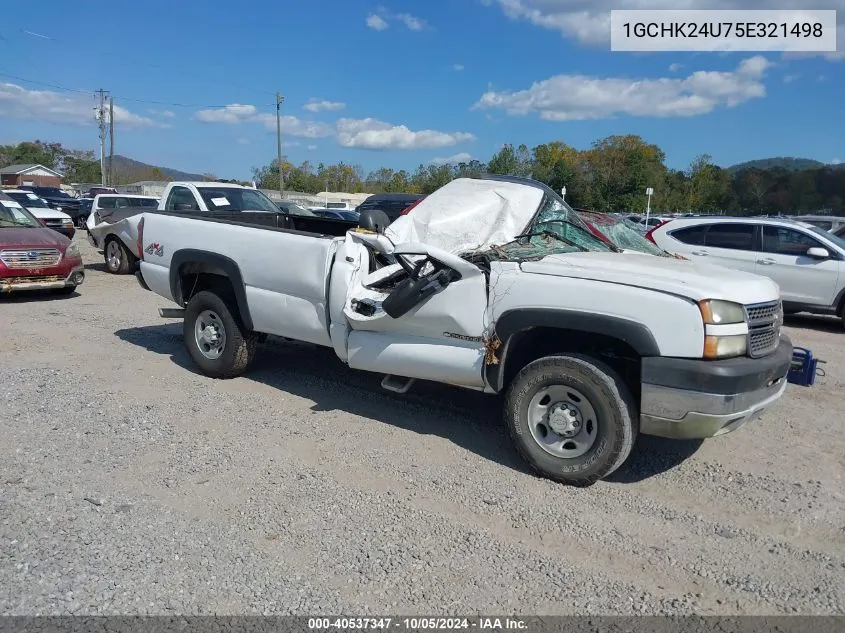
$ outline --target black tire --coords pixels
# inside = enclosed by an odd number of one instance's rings
[[[620,376],[611,368],[597,359],[577,354],[544,357],[529,364],[518,373],[508,390],[505,405],[505,419],[518,452],[538,474],[561,483],[577,486],[589,486],[617,470],[628,459],[639,431],[639,418],[632,395]],[[546,388],[558,386],[575,389],[586,397],[595,414],[593,444],[584,454],[571,458],[554,455],[544,449],[532,434],[528,412],[532,398]]]
[[[215,293],[208,291],[201,291],[192,297],[187,305],[183,324],[183,335],[185,344],[192,358],[204,374],[210,377],[224,379],[235,377],[244,373],[254,358],[258,340],[256,333],[246,330],[233,312],[228,303]],[[224,331],[224,343],[219,357],[212,359],[204,354],[197,340],[195,330],[198,319],[207,311],[213,313],[217,318]]]
[[[124,245],[119,238],[113,237],[108,237],[104,244],[104,257],[106,269],[113,274],[122,275],[129,274],[135,266],[137,259]]]

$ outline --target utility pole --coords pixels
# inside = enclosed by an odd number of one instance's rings
[[[283,196],[284,183],[283,179],[282,156],[281,126],[280,123],[280,109],[284,99],[277,91],[276,96],[276,105],[277,113],[276,111],[277,127],[277,157],[279,181],[279,188],[280,198],[284,197]]]
[[[108,181],[109,186],[114,187],[114,174],[113,169],[114,147],[114,103],[113,96],[110,96],[109,101],[109,158]]]
[[[105,107],[104,100],[106,91],[101,89],[96,92],[99,94],[99,105],[97,109],[96,116],[99,128],[100,150],[100,159],[101,185],[105,185],[105,140],[106,134],[105,127],[106,123],[105,118]]]

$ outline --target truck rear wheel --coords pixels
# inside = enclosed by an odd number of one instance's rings
[[[134,265],[137,258],[132,254],[118,238],[111,237],[106,240],[104,251],[104,257],[107,270],[111,273],[123,275],[129,273]]]
[[[618,374],[604,363],[587,356],[574,354],[544,357],[525,366],[518,374],[508,390],[505,407],[505,419],[518,451],[538,474],[559,482],[579,486],[588,486],[609,475],[619,468],[629,456],[638,432],[638,420],[632,395]]]
[[[254,358],[258,338],[256,334],[246,330],[240,325],[225,301],[215,293],[202,290],[192,297],[187,305],[183,324],[183,335],[185,344],[192,358],[205,375],[215,378],[231,378],[244,373]]]

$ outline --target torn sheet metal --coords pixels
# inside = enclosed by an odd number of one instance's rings
[[[435,246],[454,254],[469,252],[511,242],[517,236],[523,234],[540,207],[544,194],[541,189],[523,184],[492,180],[460,178],[452,181],[425,198],[407,215],[401,216],[388,227],[386,233],[395,244],[414,242]]]

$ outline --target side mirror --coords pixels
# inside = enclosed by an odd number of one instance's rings
[[[829,259],[830,255],[829,251],[825,248],[819,247],[810,247],[806,253],[807,256],[816,259]]]
[[[391,223],[390,219],[384,211],[377,209],[368,209],[361,212],[358,223],[358,227],[375,232],[379,234],[383,234],[385,230]]]

